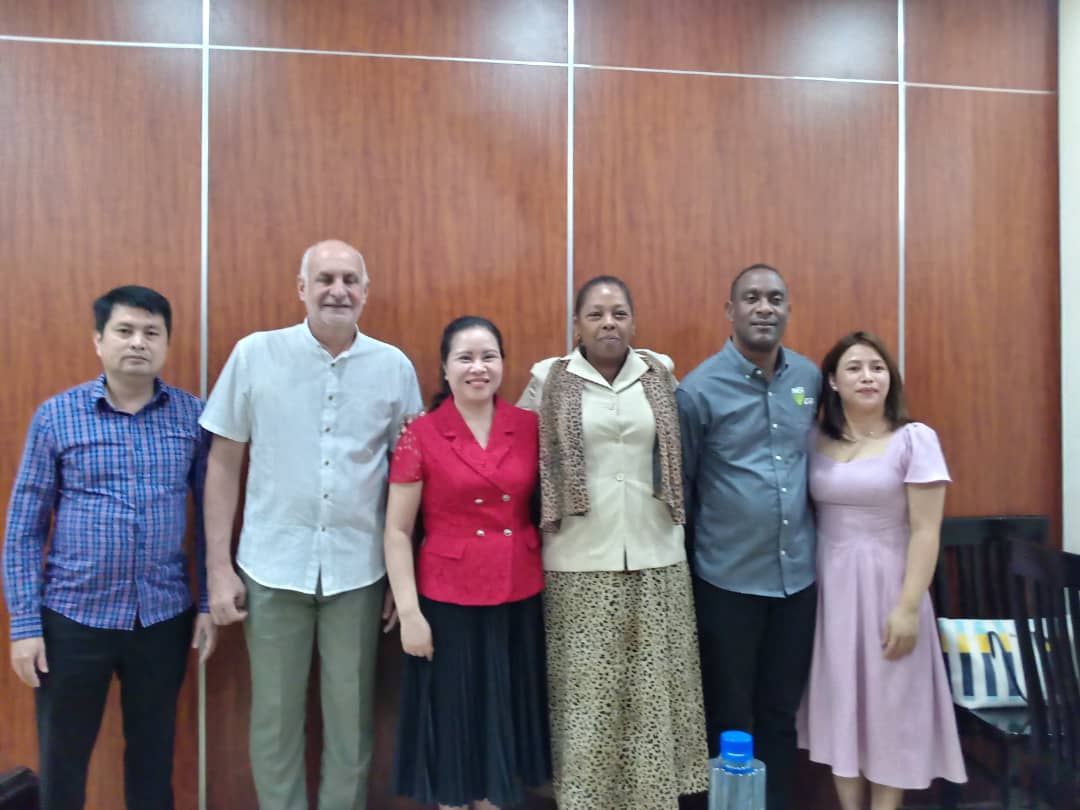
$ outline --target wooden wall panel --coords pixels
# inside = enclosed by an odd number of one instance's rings
[[[888,86],[647,74],[579,69],[577,77],[575,164],[575,284],[604,272],[623,277],[637,294],[638,344],[673,355],[680,375],[720,348],[730,331],[724,308],[735,272],[760,260],[777,266],[788,279],[793,309],[786,342],[817,362],[830,344],[848,329],[871,328],[895,344],[897,325],[897,88]]]
[[[216,0],[212,3],[211,38],[217,44],[421,55],[566,62],[567,50],[567,0],[411,0],[407,3],[395,3],[384,0],[358,0],[347,3],[318,0],[300,3],[293,0]]]
[[[1060,429],[1056,102],[1052,96],[909,88],[908,93],[907,329],[907,380],[913,413],[939,430],[954,480],[948,499],[949,513],[958,515],[1046,513],[1056,522],[1060,514]]]
[[[906,0],[904,7],[906,39],[905,79],[915,82],[1039,90],[1053,90],[1057,85],[1057,0]]]
[[[199,152],[201,66],[198,52],[0,42],[0,123],[0,174],[6,186],[0,202],[0,266],[10,293],[0,304],[0,339],[10,384],[0,390],[0,496],[6,506],[29,420],[38,404],[49,396],[101,373],[92,344],[92,300],[111,287],[132,282],[155,287],[169,298],[174,308],[174,328],[165,376],[172,384],[198,391],[199,325]],[[16,762],[37,764],[32,692],[16,681],[5,654],[0,671],[0,700],[4,706],[0,732],[0,769]],[[120,721],[114,696],[99,742],[90,781],[88,808],[122,807]],[[178,808],[194,809],[195,685],[190,679],[183,692],[177,758]],[[8,617],[0,607],[0,620],[7,629]]]
[[[562,351],[565,344],[565,278],[566,76],[564,70],[542,67],[268,53],[219,52],[213,55],[211,109],[210,369],[213,380],[236,340],[249,332],[297,323],[305,315],[294,289],[299,260],[306,245],[330,235],[348,239],[366,254],[372,290],[360,325],[367,333],[398,345],[414,360],[427,395],[438,383],[438,343],[443,325],[458,314],[473,313],[491,317],[503,331],[508,354],[504,393],[516,399],[533,361]],[[210,761],[229,765],[210,769],[210,795],[216,808],[251,807],[247,766],[247,689],[239,634],[213,661],[209,671]],[[385,804],[397,702],[392,693],[381,693],[380,740],[372,789],[380,807],[404,806]],[[384,664],[396,668],[399,647],[384,644]]]
[[[202,43],[202,0],[32,0],[0,0],[0,35],[79,39],[165,43]]]
[[[893,80],[897,79],[897,0],[671,0],[661,3],[650,0],[580,0],[576,5],[576,62],[584,64],[743,73]]]

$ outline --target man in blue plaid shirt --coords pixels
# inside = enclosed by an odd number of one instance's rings
[[[84,806],[87,770],[114,672],[119,676],[125,735],[125,794],[128,810],[171,810],[173,748],[177,697],[186,669],[189,643],[207,659],[216,639],[206,599],[202,499],[208,439],[197,423],[203,406],[198,398],[163,383],[157,376],[167,357],[172,308],[162,295],[145,287],[125,286],[113,290],[94,302],[95,348],[105,371],[100,377],[49,399],[35,412],[11,497],[3,555],[4,589],[11,621],[11,659],[19,679],[35,689],[43,810],[78,810]],[[194,610],[184,550],[189,490],[194,494],[196,554],[200,596],[198,616]]]

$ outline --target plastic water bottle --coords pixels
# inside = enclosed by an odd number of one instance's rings
[[[720,756],[711,761],[708,810],[766,810],[766,767],[762,762],[753,758],[753,736],[741,731],[725,731],[720,736]]]

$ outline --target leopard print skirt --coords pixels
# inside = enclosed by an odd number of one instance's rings
[[[624,572],[546,572],[545,615],[554,788],[559,810],[676,810],[679,795],[705,791],[709,784],[699,656],[689,571],[686,562],[666,567]]]

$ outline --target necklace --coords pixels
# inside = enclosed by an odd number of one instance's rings
[[[853,442],[860,442],[869,439],[874,439],[879,438],[887,433],[889,429],[888,424],[871,430],[867,430],[860,434],[854,430],[849,422],[846,426],[846,431]]]

